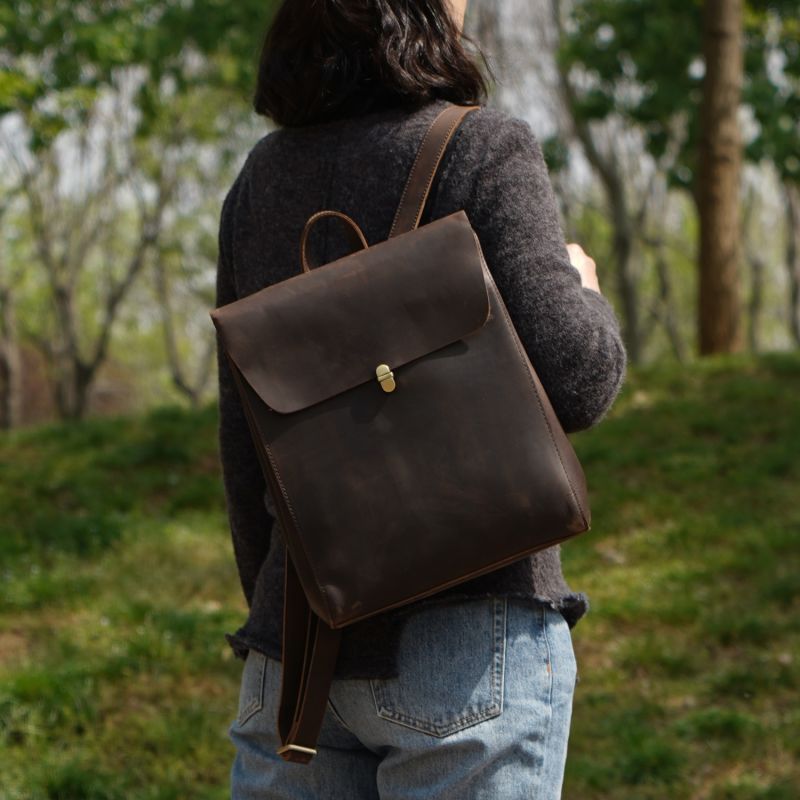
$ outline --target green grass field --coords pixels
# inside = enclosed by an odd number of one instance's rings
[[[572,632],[579,670],[564,796],[568,800],[796,800],[800,795],[800,663],[798,603],[800,592],[800,354],[715,358],[690,366],[632,371],[617,404],[599,428],[572,437],[589,479],[594,529],[563,547],[564,570],[572,587],[587,592],[593,608]],[[232,750],[225,733],[235,711],[241,662],[234,660],[222,634],[239,626],[245,611],[229,541],[216,453],[216,410],[211,406],[198,414],[166,407],[142,417],[107,419],[14,432],[0,437],[0,799],[5,800],[149,800],[225,798]]]

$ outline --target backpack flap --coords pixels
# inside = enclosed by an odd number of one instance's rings
[[[273,285],[212,311],[212,317],[230,357],[260,399],[272,410],[285,415],[302,410],[369,381],[378,381],[377,367],[392,370],[398,387],[402,385],[402,366],[478,331],[488,321],[489,303],[479,243],[464,211],[459,211],[427,225]]]

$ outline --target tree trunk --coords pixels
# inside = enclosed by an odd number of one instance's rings
[[[599,177],[609,204],[613,229],[612,250],[617,290],[621,303],[621,323],[622,333],[629,361],[634,364],[641,362],[642,348],[642,334],[639,310],[640,306],[639,288],[634,271],[633,255],[635,243],[635,227],[626,191],[624,177],[620,169],[617,156],[613,149],[606,155],[598,148],[592,131],[588,122],[575,113],[577,102],[575,89],[560,63],[556,61],[558,87],[564,109],[575,134],[582,146],[587,159]],[[563,38],[564,32],[560,0],[551,0],[552,16],[559,38]]]
[[[659,300],[661,307],[662,319],[668,339],[672,347],[676,359],[682,364],[687,360],[683,340],[680,334],[676,309],[674,299],[669,264],[661,248],[656,257],[656,271],[659,289]]]
[[[610,175],[604,175],[604,170],[600,171],[612,211],[614,264],[616,268],[616,277],[617,289],[622,305],[622,333],[629,359],[634,364],[640,363],[642,352],[642,335],[639,311],[640,301],[637,283],[633,273],[634,232],[622,182]]]
[[[154,260],[154,266],[156,298],[161,311],[162,329],[164,336],[165,350],[173,384],[180,393],[187,398],[193,410],[199,408],[203,393],[210,379],[216,348],[214,337],[208,337],[203,353],[197,363],[197,376],[193,382],[188,376],[189,368],[184,363],[179,351],[174,315],[170,299],[172,295],[167,275],[167,267],[158,255]]]
[[[763,249],[761,245],[761,230],[754,236],[751,222],[758,209],[758,201],[755,187],[751,186],[744,201],[743,214],[741,226],[743,262],[749,269],[749,299],[747,305],[747,317],[746,321],[748,350],[756,354],[760,349],[760,342],[761,322],[764,303],[764,295],[766,271],[767,266],[762,255]]]
[[[789,276],[789,315],[790,331],[793,341],[800,346],[800,187],[796,184],[786,183],[785,187],[787,219],[787,233],[786,260]]]
[[[72,356],[68,353],[62,351],[54,354],[55,359],[50,363],[56,374],[53,384],[55,404],[61,420],[82,420],[86,413],[90,387],[94,376],[78,358]]]
[[[703,15],[703,47],[706,69],[703,86],[695,193],[700,225],[699,270],[699,348],[701,354],[740,351],[743,346],[740,286],[741,243],[740,236],[740,183],[742,152],[742,139],[738,119],[743,73],[742,0],[706,0]]]
[[[0,430],[8,430],[18,425],[20,421],[21,403],[21,361],[16,322],[13,289],[16,277],[7,273],[7,265],[0,261]],[[11,204],[13,194],[9,193],[0,207],[0,221],[2,221]]]
[[[760,333],[764,291],[765,262],[761,257],[753,253],[747,258],[751,271],[750,296],[748,307],[748,320],[747,333],[748,347],[751,352],[757,353],[760,349]]]
[[[0,429],[8,430],[19,424],[21,405],[20,399],[21,389],[21,368],[19,348],[17,340],[12,291],[8,286],[0,286]]]

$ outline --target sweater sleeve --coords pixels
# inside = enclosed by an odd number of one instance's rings
[[[273,518],[268,512],[265,503],[266,482],[262,471],[230,366],[217,333],[217,356],[219,391],[219,416],[218,441],[226,505],[236,562],[242,587],[249,607],[252,601],[257,576],[269,548]],[[241,212],[241,173],[227,194],[222,208],[218,241],[218,261],[216,281],[216,308],[238,299],[233,264],[233,215]]]
[[[541,148],[527,122],[507,116],[495,130],[487,132],[485,153],[477,173],[466,211],[481,243],[487,263],[515,327],[559,419],[566,432],[580,431],[598,423],[610,408],[625,379],[627,357],[615,311],[606,297],[592,289],[582,286],[579,271],[571,264],[559,218],[557,203]]]

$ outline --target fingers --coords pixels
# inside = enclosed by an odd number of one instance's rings
[[[596,263],[583,249],[578,243],[569,243],[566,245],[571,264],[579,271],[581,278],[582,285],[594,289],[599,292],[600,291],[599,284],[596,272]]]
[[[576,266],[585,263],[590,264],[592,267],[596,267],[596,263],[583,249],[578,243],[568,243],[566,246],[572,263]]]

